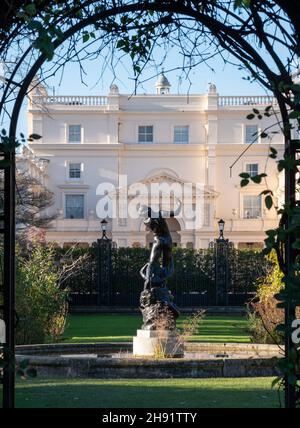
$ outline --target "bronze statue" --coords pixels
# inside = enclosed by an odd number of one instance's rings
[[[150,207],[142,206],[139,210],[140,215],[146,216],[144,223],[147,229],[153,232],[154,240],[150,255],[149,262],[141,268],[140,273],[144,281],[144,290],[141,294],[140,301],[140,306],[143,316],[144,322],[143,329],[158,329],[157,323],[164,315],[167,320],[166,329],[172,330],[176,328],[176,319],[179,315],[179,311],[177,307],[173,302],[173,297],[166,286],[166,281],[173,273],[174,269],[172,253],[172,238],[166,220],[169,217],[173,217],[179,213],[181,206],[174,212],[168,212],[164,211],[154,212]]]

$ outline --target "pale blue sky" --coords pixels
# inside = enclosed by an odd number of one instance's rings
[[[228,62],[225,66],[220,57],[212,58],[209,62],[210,69],[206,64],[201,64],[194,67],[189,74],[189,78],[186,77],[180,68],[182,63],[180,55],[175,52],[171,52],[167,57],[164,64],[165,73],[172,85],[171,92],[177,94],[177,93],[184,94],[188,92],[192,94],[198,94],[205,93],[210,82],[214,82],[220,95],[259,95],[267,92],[255,82],[251,83],[245,79],[247,72],[239,69]],[[115,67],[115,78],[112,70],[108,64],[103,72],[103,59],[85,60],[83,64],[85,71],[84,81],[86,85],[81,82],[79,66],[75,63],[68,63],[65,67],[63,75],[61,78],[61,72],[57,72],[56,75],[47,79],[47,87],[49,94],[64,95],[107,95],[111,83],[116,83],[119,87],[121,93],[132,94],[135,87],[130,59],[127,57]],[[137,89],[137,93],[155,93],[155,88],[156,76],[161,70],[161,66],[157,66],[149,65],[140,77],[140,83]],[[26,102],[21,112],[18,129],[21,132],[27,133],[26,116]]]

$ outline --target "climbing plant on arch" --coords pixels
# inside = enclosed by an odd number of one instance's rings
[[[19,113],[24,99],[32,88],[35,76],[45,64],[56,64],[61,68],[70,57],[70,52],[80,61],[82,46],[102,40],[115,50],[129,55],[132,60],[134,78],[138,81],[146,64],[155,57],[155,46],[170,48],[175,45],[182,51],[181,67],[186,73],[199,62],[207,62],[212,56],[229,54],[231,62],[248,72],[249,80],[255,80],[276,97],[280,114],[271,106],[263,112],[253,110],[248,119],[272,114],[280,125],[285,139],[285,157],[278,162],[278,169],[285,173],[285,205],[277,209],[281,219],[278,229],[267,232],[266,247],[268,252],[275,248],[284,275],[285,289],[278,297],[280,304],[284,306],[286,315],[284,328],[286,340],[286,357],[282,367],[285,378],[285,395],[287,408],[299,405],[299,394],[298,377],[300,358],[299,346],[292,342],[291,337],[296,305],[300,303],[299,261],[300,237],[300,209],[296,190],[299,161],[296,154],[300,149],[299,139],[292,137],[300,122],[300,85],[294,83],[292,76],[294,62],[299,54],[300,20],[296,12],[298,2],[279,0],[204,0],[200,1],[186,0],[151,0],[137,1],[118,0],[78,1],[41,0],[23,1],[11,0],[4,4],[10,6],[1,18],[0,43],[0,59],[10,67],[3,80],[2,97],[0,101],[0,118],[10,118],[9,134],[1,137],[3,160],[0,164],[5,170],[4,227],[5,256],[4,289],[4,314],[7,333],[6,360],[12,360],[14,348],[14,202],[16,130]],[[14,378],[12,371],[5,370],[4,385],[6,391],[5,406],[12,407]],[[266,183],[266,189],[263,194],[268,209],[276,202]],[[55,55],[65,43],[70,43],[63,56],[65,63],[55,59]],[[259,137],[271,140],[271,132],[263,131]],[[276,152],[271,147],[266,156],[276,159]],[[242,185],[246,185],[250,180],[244,173]],[[261,175],[255,178],[256,182],[267,179]]]

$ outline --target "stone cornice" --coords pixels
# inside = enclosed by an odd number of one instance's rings
[[[223,153],[227,155],[238,155],[244,151],[247,147],[247,145],[242,143],[241,144],[235,143],[232,144],[228,143],[219,143],[212,145],[216,151],[216,155],[219,155]],[[248,155],[254,156],[257,154],[263,154],[267,155],[270,144],[262,143],[254,144],[248,149],[244,156],[250,156]],[[279,151],[284,149],[284,144],[275,144],[275,143],[270,146],[275,148]]]
[[[76,183],[66,183],[64,184],[58,185],[57,187],[61,189],[81,189],[79,190],[89,189],[90,187],[91,186],[82,184]]]
[[[36,150],[75,151],[95,151],[110,150],[114,151],[119,150],[130,151],[141,151],[139,152],[152,151],[154,152],[159,151],[171,151],[174,153],[182,151],[186,152],[191,151],[205,151],[208,147],[204,144],[180,144],[166,143],[162,144],[154,143],[150,144],[122,143],[83,143],[79,144],[61,143],[32,143],[29,145],[31,149]]]

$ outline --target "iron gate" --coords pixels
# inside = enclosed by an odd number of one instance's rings
[[[174,254],[175,273],[168,281],[168,287],[174,296],[176,303],[182,307],[213,306],[242,306],[255,294],[255,280],[265,274],[268,264],[260,253],[239,251],[230,246],[226,248],[218,246],[205,250],[191,250],[175,249]],[[90,257],[79,276],[71,281],[69,286],[71,290],[71,306],[80,306],[139,307],[139,295],[143,288],[143,281],[139,274],[140,268],[147,262],[149,255],[149,250],[144,248],[115,248],[109,240],[99,240],[90,250]]]

